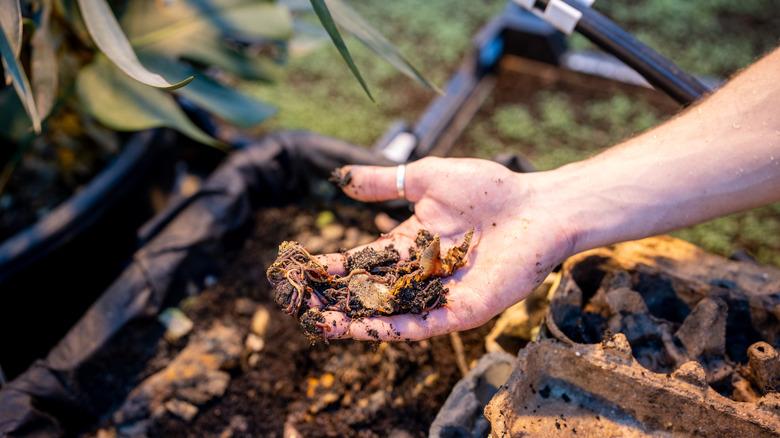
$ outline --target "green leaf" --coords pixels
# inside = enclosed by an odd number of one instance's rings
[[[19,0],[0,0],[0,27],[4,32],[12,51],[14,58],[18,58],[21,52],[22,38],[22,21],[21,10]],[[10,85],[12,78],[8,72],[4,70],[6,85]],[[3,65],[5,68],[5,62],[3,59]]]
[[[204,65],[212,65],[244,79],[254,80],[273,81],[279,74],[279,66],[267,58],[256,56],[249,56],[241,52],[231,49],[208,35],[194,35],[182,40],[177,38],[164,41],[139,49],[140,53],[148,51],[163,54],[172,58],[180,57]]]
[[[41,0],[41,8],[40,23],[30,42],[30,63],[33,67],[32,76],[32,86],[35,103],[41,117],[45,119],[53,107],[57,96],[58,78],[58,65],[54,43],[49,24],[52,5],[52,0]]]
[[[249,97],[231,88],[225,86],[200,73],[191,84],[174,92],[192,101],[201,108],[233,124],[243,128],[253,127],[275,114],[275,108],[269,105]],[[173,77],[185,75],[191,75],[195,73],[194,69],[164,56],[140,53],[140,57],[145,64],[154,68],[166,77]]]
[[[4,71],[11,77],[11,81],[16,92],[32,122],[35,133],[41,133],[41,120],[35,105],[29,82],[22,66],[14,55],[14,51],[6,35],[5,29],[1,29],[0,34],[0,56],[3,62]]]
[[[189,119],[175,100],[172,95],[162,90],[146,86],[130,78],[117,68],[104,55],[98,55],[93,62],[80,70],[76,80],[76,90],[86,110],[99,121],[110,128],[123,131],[133,131],[159,127],[169,127],[179,131],[196,141],[217,147],[224,147],[220,142],[206,134]]]
[[[331,39],[352,72],[370,99],[375,102],[365,82],[355,64],[339,32],[328,8],[324,0],[310,0],[313,8],[323,26],[328,33]]]
[[[182,47],[188,43],[187,39],[194,36],[208,37],[221,42],[226,38],[247,41],[262,39],[287,40],[292,34],[292,19],[287,8],[271,3],[252,0],[198,0],[167,2],[155,0],[135,0],[128,3],[127,10],[123,13],[121,21],[131,43],[136,48],[165,41],[176,40]]]
[[[0,114],[4,115],[0,119],[0,139],[6,139],[14,143],[20,143],[24,137],[31,132],[31,122],[26,112],[24,107],[13,89],[9,88],[2,88],[0,91]]]
[[[174,89],[182,87],[191,81],[193,77],[188,78],[180,82],[172,84],[159,75],[148,70],[141,64],[117,21],[106,0],[78,0],[80,10],[86,26],[95,43],[101,51],[123,71],[132,78],[142,83],[155,87],[166,89]]]
[[[18,58],[21,51],[22,41],[22,18],[19,0],[0,0],[0,26],[4,31],[10,46],[12,47],[14,56]]]
[[[325,0],[333,18],[338,25],[354,36],[365,45],[405,75],[419,82],[440,94],[443,92],[423,76],[399,50],[356,12],[340,0]]]
[[[135,0],[128,3],[127,10],[122,14],[121,23],[131,43],[136,50],[164,54],[174,58],[179,57],[206,65],[213,65],[244,79],[272,81],[278,76],[279,67],[267,57],[246,54],[234,46],[226,45],[226,39],[250,42],[261,40],[285,40],[292,34],[292,19],[287,8],[272,3],[253,0],[199,0],[168,2],[153,0]]]

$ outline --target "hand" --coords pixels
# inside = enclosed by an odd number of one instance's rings
[[[571,253],[573,245],[553,210],[541,207],[549,202],[530,185],[534,174],[520,174],[512,172],[500,165],[486,160],[426,158],[407,165],[405,183],[406,198],[415,204],[415,214],[383,237],[368,245],[379,250],[392,243],[404,254],[407,247],[414,247],[414,239],[421,228],[440,235],[443,252],[462,241],[464,235],[473,227],[475,231],[466,259],[466,265],[442,281],[448,290],[446,305],[428,312],[427,316],[412,314],[351,320],[341,312],[329,311],[323,313],[331,330],[322,334],[328,338],[348,337],[369,340],[399,340],[417,340],[478,326],[527,296],[545,279],[549,272]],[[367,202],[383,201],[397,198],[396,183],[396,167],[349,166],[341,170],[350,174],[352,180],[343,189],[350,197]],[[340,254],[317,256],[321,262],[329,266],[330,274],[344,275],[343,258]]]

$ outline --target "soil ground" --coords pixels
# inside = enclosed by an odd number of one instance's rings
[[[240,364],[226,369],[231,376],[225,394],[199,406],[198,414],[189,422],[169,412],[155,419],[147,432],[152,437],[209,436],[280,436],[296,432],[307,437],[346,436],[427,436],[428,428],[455,384],[462,377],[451,338],[447,336],[411,343],[370,343],[347,340],[311,343],[295,319],[284,313],[273,300],[273,291],[265,276],[266,270],[274,260],[281,240],[298,239],[315,243],[335,227],[345,227],[344,237],[335,232],[336,240],[324,243],[325,250],[341,246],[356,229],[363,229],[361,240],[379,236],[373,222],[374,214],[366,209],[330,206],[336,217],[336,222],[319,228],[315,222],[323,214],[311,205],[276,208],[258,212],[255,231],[214,286],[182,303],[181,308],[194,323],[194,331],[174,344],[161,340],[156,355],[141,375],[150,375],[158,371],[182,351],[184,345],[217,322],[237,329],[242,344],[249,334],[253,315],[260,308],[266,309],[269,319],[260,352],[245,351]],[[484,338],[493,323],[460,334],[466,363],[472,363],[484,354]],[[103,424],[103,430],[110,430],[112,426]]]

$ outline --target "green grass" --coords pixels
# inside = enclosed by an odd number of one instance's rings
[[[262,126],[263,131],[286,129],[306,129],[365,145],[371,145],[395,119],[402,118],[413,123],[435,94],[400,74],[353,39],[346,38],[347,44],[377,101],[374,105],[366,96],[332,45],[328,43],[307,56],[292,58],[286,68],[286,77],[276,86],[254,85],[249,88],[255,96],[277,105],[281,109],[275,118]],[[584,101],[565,92],[545,89],[522,101],[497,104],[488,100],[489,114],[479,114],[464,135],[472,156],[490,158],[501,152],[515,151],[527,158],[539,169],[548,169],[585,158],[659,123],[670,116],[645,101],[624,93],[598,94]],[[599,0],[593,7],[691,74],[726,78],[777,46],[780,35],[780,15],[775,0],[710,0],[706,2],[671,0],[650,0],[642,2],[627,2],[620,0]],[[476,31],[505,5],[505,1],[429,0],[360,1],[352,0],[347,2],[398,47],[437,85],[443,86],[459,63]],[[743,249],[763,263],[780,266],[780,203],[692,227],[673,234],[721,255],[728,255]],[[575,48],[593,48],[582,36],[572,35],[568,43]]]
[[[777,46],[780,35],[780,13],[776,0],[744,0],[737,2],[729,0],[687,1],[673,0],[657,0],[638,2],[628,2],[620,0],[601,0],[593,7],[688,72],[715,77],[727,77]],[[577,45],[584,45],[584,39],[578,39]]]
[[[258,98],[278,106],[279,111],[276,117],[262,126],[263,131],[273,131],[283,129],[305,129],[369,146],[378,139],[395,119],[401,118],[413,122],[436,95],[433,91],[404,76],[353,38],[344,35],[348,48],[376,100],[376,105],[369,100],[334,47],[328,42],[308,56],[290,58],[285,70],[287,76],[276,86],[258,84],[250,87],[251,93]],[[415,66],[439,87],[443,87],[469,47],[474,33],[488,20],[505,7],[503,1],[491,0],[452,3],[446,0],[395,0],[390,2],[370,1],[346,1],[407,56]],[[313,17],[302,17],[309,21]]]
[[[526,102],[498,105],[486,114],[476,118],[471,129],[466,134],[466,139],[470,146],[470,155],[489,159],[502,152],[512,151],[526,157],[540,170],[547,170],[594,155],[606,147],[652,127],[665,117],[659,111],[645,101],[633,99],[625,94],[617,93],[601,98],[593,98],[582,105],[566,92],[545,90],[537,93]]]

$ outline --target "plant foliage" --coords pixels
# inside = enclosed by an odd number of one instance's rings
[[[240,128],[251,128],[274,114],[274,108],[242,93],[234,87],[235,79],[272,81],[278,76],[279,64],[285,57],[286,42],[293,36],[294,22],[293,11],[302,7],[293,1],[229,0],[181,0],[177,1],[139,0],[120,2],[101,0],[0,0],[0,52],[6,84],[11,84],[36,134],[41,132],[42,124],[60,99],[67,98],[70,89],[92,117],[111,129],[124,131],[163,126],[171,127],[200,142],[215,145],[219,143],[190,121],[179,103],[183,99]],[[434,88],[396,49],[357,14],[338,0],[311,0],[311,5],[334,43],[367,94],[371,95],[336,28],[336,22],[401,71],[429,87]],[[4,113],[11,113],[15,103],[0,98]],[[17,117],[10,117],[6,124],[16,123]]]

